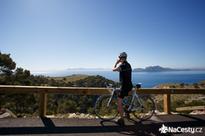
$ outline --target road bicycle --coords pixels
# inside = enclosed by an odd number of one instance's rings
[[[135,88],[134,88],[130,91],[131,95],[125,97],[123,100],[122,104],[123,104],[124,113],[126,116],[127,117],[132,118],[136,118],[141,121],[144,121],[150,119],[153,115],[155,111],[155,103],[153,99],[152,99],[150,95],[146,95],[138,94],[136,93],[136,89],[140,89],[141,88],[141,84],[137,84]],[[109,85],[108,88],[112,90],[111,94],[107,95],[103,95],[98,98],[95,104],[95,113],[100,119],[105,120],[111,120],[117,118],[119,118],[118,105],[117,100],[118,102],[118,96],[120,89],[118,88],[112,87],[112,85]]]

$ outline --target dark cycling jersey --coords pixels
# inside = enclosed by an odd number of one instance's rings
[[[130,64],[126,61],[122,63],[119,67],[119,77],[121,85],[121,90],[119,96],[120,98],[124,98],[124,96],[127,96],[129,91],[131,91],[132,87],[133,87],[132,82],[132,69]]]

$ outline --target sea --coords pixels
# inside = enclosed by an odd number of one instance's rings
[[[142,85],[142,87],[154,87],[160,84],[167,83],[179,83],[190,84],[197,83],[201,81],[205,80],[205,71],[172,71],[168,72],[132,72],[132,80],[133,84],[141,83]],[[108,71],[97,71],[87,70],[89,71],[83,70],[77,70],[71,71],[73,70],[69,70],[65,72],[53,73],[49,73],[43,75],[50,76],[67,76],[75,74],[92,75],[99,75],[111,80],[115,81],[119,81],[119,74],[118,72]]]

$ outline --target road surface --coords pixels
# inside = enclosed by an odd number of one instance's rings
[[[104,122],[99,119],[81,119],[71,118],[73,119],[65,118],[67,119],[59,118],[36,118],[38,117],[32,118],[8,118],[0,119],[0,135],[13,135],[17,136],[21,135],[44,136],[48,136],[46,135],[52,136],[56,135],[61,136],[101,136],[123,136],[128,135],[147,136],[170,135],[174,135],[179,136],[177,135],[205,136],[205,115],[162,115],[158,116],[153,116],[150,120],[142,122],[131,120],[126,120],[126,127],[119,127],[115,121],[104,121]],[[202,130],[201,132],[196,132],[192,134],[190,133],[177,133],[172,132],[168,133],[162,133],[158,130],[164,129],[163,126],[175,128],[184,128],[197,129],[197,131]]]

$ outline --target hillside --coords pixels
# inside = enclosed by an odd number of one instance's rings
[[[34,76],[28,75],[27,77],[25,76],[23,70],[21,75],[19,72],[18,75],[10,77],[10,79],[8,83],[6,79],[5,82],[2,78],[2,83],[4,82],[3,81],[10,85],[26,85],[49,86],[74,87],[106,87],[105,83],[110,84],[117,86],[115,82],[98,75],[97,76],[75,75],[70,76],[66,77],[59,77],[55,78],[40,76]],[[94,108],[93,106],[98,96],[86,96],[82,95],[62,94],[48,94],[48,106],[47,104],[48,109],[47,114],[53,114],[51,115],[62,113],[60,114],[75,113],[88,113],[93,114],[94,112]],[[17,117],[28,116],[36,116],[38,113],[38,108],[39,96],[36,94],[1,94],[0,97],[0,108],[8,109],[14,113]],[[15,81],[16,82],[11,82],[11,81]],[[19,100],[23,100],[24,101],[19,101]]]
[[[88,75],[77,74],[73,74],[73,75],[61,77],[49,77],[49,79],[53,79],[57,81],[63,80],[64,81],[67,83],[70,82],[74,82],[79,80],[84,79],[88,77]]]

